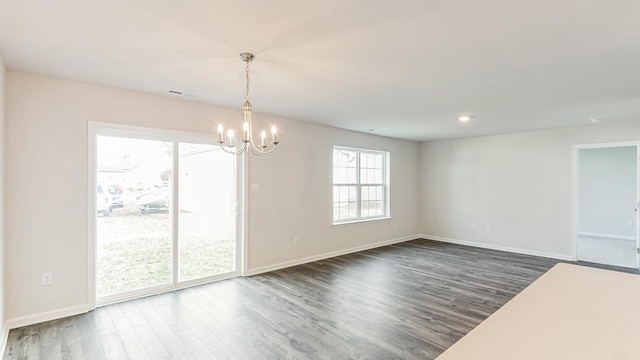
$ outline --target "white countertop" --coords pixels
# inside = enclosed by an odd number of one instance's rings
[[[436,360],[574,360],[640,360],[640,276],[636,275],[566,264],[558,264],[542,276],[441,355]]]

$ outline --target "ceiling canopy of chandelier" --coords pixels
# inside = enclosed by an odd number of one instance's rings
[[[218,142],[223,151],[236,155],[249,151],[255,155],[267,154],[273,152],[278,144],[277,129],[275,125],[271,125],[271,138],[269,142],[267,139],[267,133],[264,129],[260,133],[260,144],[254,143],[252,121],[252,106],[250,102],[250,90],[249,67],[249,63],[254,60],[255,54],[245,52],[240,54],[240,59],[246,63],[245,72],[246,86],[244,106],[243,105],[244,121],[242,127],[242,139],[235,139],[235,132],[231,129],[227,130],[225,140],[225,130],[222,124],[218,125],[219,138]]]

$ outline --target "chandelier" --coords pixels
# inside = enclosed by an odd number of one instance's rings
[[[225,138],[225,130],[222,124],[218,125],[219,138],[217,142],[224,151],[235,155],[239,155],[249,151],[257,156],[270,153],[274,151],[276,146],[279,142],[277,136],[277,130],[275,124],[271,128],[271,140],[267,142],[267,132],[263,129],[260,134],[260,144],[254,143],[252,123],[252,106],[250,102],[250,91],[249,68],[249,63],[254,60],[255,56],[253,53],[240,53],[240,59],[246,63],[245,72],[246,85],[243,109],[244,117],[244,121],[242,127],[242,138],[236,140],[234,131],[230,128],[226,133],[226,141]]]

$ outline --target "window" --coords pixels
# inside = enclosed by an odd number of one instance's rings
[[[375,219],[388,217],[388,176],[387,172],[389,153],[381,151],[358,149],[335,146],[333,150],[333,223],[339,223]]]

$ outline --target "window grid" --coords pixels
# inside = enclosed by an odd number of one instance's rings
[[[378,151],[338,147],[334,147],[333,170],[333,222],[337,223],[380,218],[387,216],[387,194],[386,173],[388,153]]]

